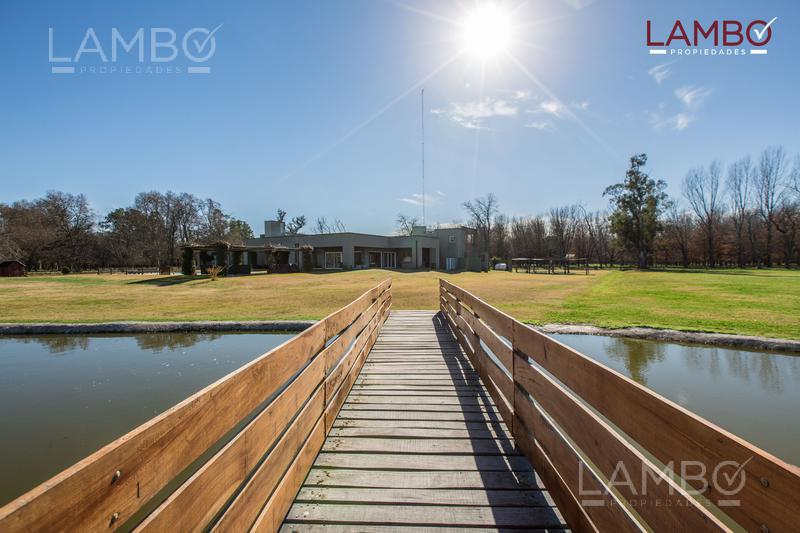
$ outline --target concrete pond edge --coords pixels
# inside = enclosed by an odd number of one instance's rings
[[[800,354],[800,341],[788,339],[780,339],[767,337],[678,330],[641,327],[619,328],[603,328],[595,326],[560,324],[548,324],[541,326],[535,326],[537,330],[547,334],[579,334],[629,338],[687,344],[699,344],[719,347],[738,348],[761,351],[773,351]]]
[[[12,336],[62,334],[125,334],[148,333],[188,332],[299,332],[313,325],[316,321],[308,320],[272,320],[268,321],[193,321],[145,322],[133,321],[98,323],[0,323],[0,336]],[[784,352],[800,354],[800,341],[787,339],[778,339],[766,337],[639,327],[621,328],[604,328],[586,325],[548,324],[541,326],[532,326],[537,330],[547,334],[582,334],[640,339],[678,343],[699,344],[720,347],[741,348],[751,350]]]
[[[178,332],[297,332],[306,329],[315,323],[315,321],[296,320],[292,321],[274,320],[272,321],[200,321],[140,322],[136,321],[93,323],[0,323],[0,336],[59,334],[96,334],[155,333]]]

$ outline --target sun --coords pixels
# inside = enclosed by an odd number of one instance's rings
[[[460,24],[461,30],[461,42],[462,50],[475,57],[482,60],[490,59],[507,50],[513,36],[513,28],[510,13],[501,6],[494,3],[484,3],[467,13]]]

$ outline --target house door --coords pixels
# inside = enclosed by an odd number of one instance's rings
[[[392,269],[396,268],[396,252],[381,252],[381,264],[382,268],[387,268]]]
[[[422,267],[425,268],[430,268],[430,263],[431,249],[429,248],[424,248],[423,246],[422,251]]]
[[[368,254],[369,264],[369,268],[377,268],[381,266],[381,256],[380,252],[369,252]]]

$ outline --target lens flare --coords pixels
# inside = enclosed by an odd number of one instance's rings
[[[479,59],[484,60],[490,59],[507,50],[513,36],[513,27],[509,12],[498,5],[493,3],[485,3],[466,14],[461,24],[461,41],[462,49],[469,54]]]

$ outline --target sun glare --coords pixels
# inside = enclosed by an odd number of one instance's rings
[[[484,60],[492,58],[507,50],[511,40],[513,29],[510,15],[506,10],[494,3],[485,3],[466,14],[461,24],[461,39],[462,49],[474,57]]]

